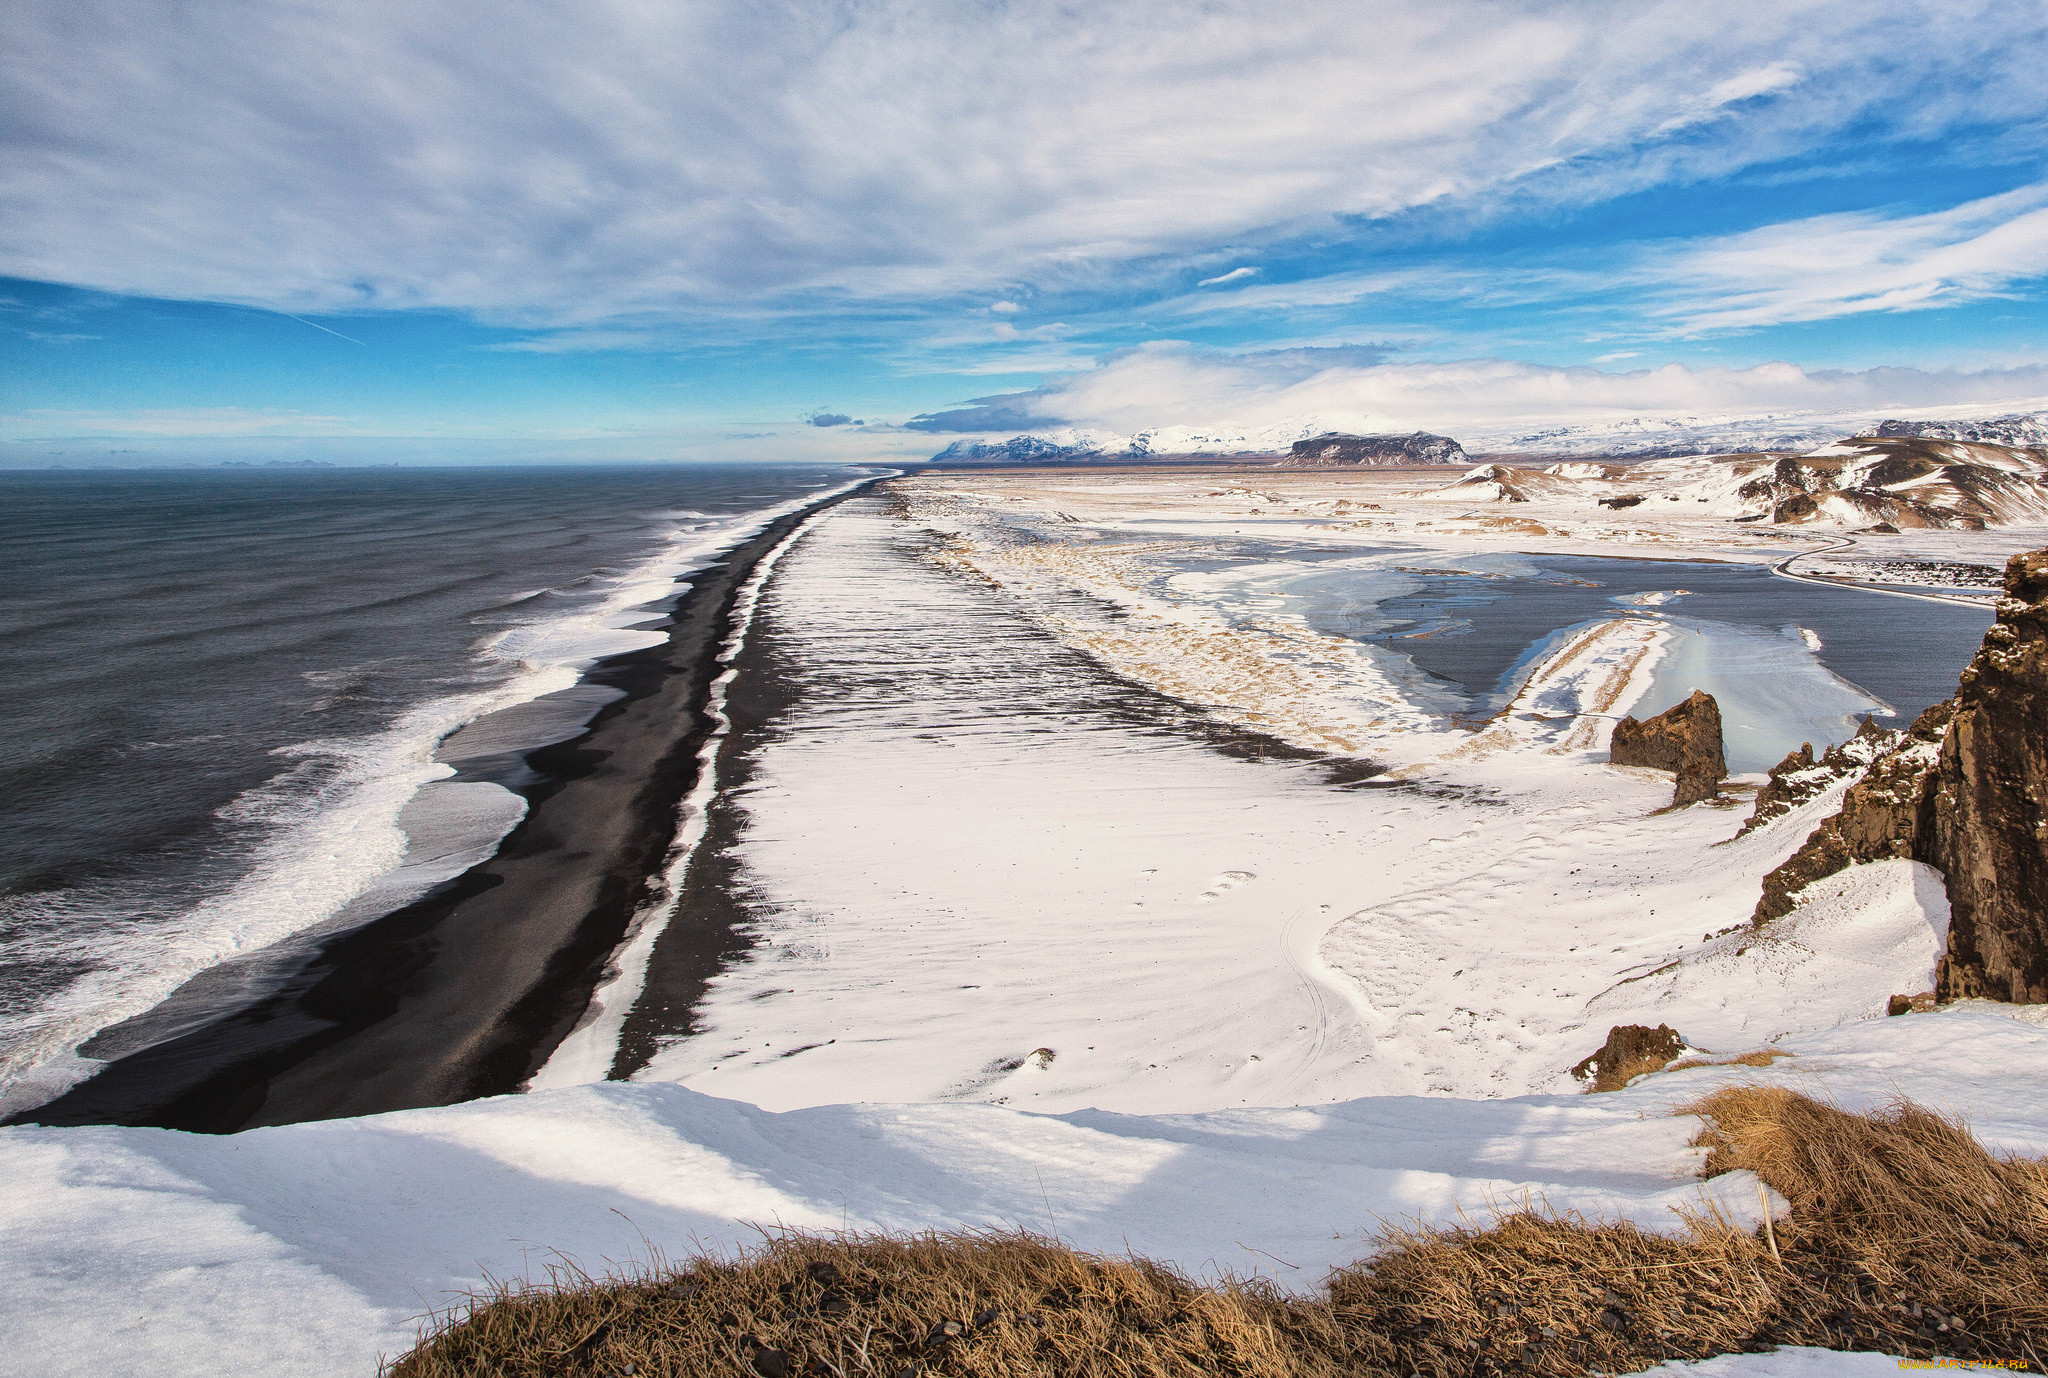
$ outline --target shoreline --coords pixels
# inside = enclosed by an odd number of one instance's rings
[[[263,997],[160,1043],[115,1060],[65,1093],[0,1123],[55,1125],[118,1124],[225,1133],[247,1128],[457,1102],[521,1089],[576,1026],[661,873],[714,723],[707,710],[744,586],[757,565],[817,515],[886,481],[881,475],[783,516],[710,561],[670,605],[665,643],[599,661],[578,683],[621,691],[574,737],[519,754],[531,776],[514,789],[529,803],[526,815],[487,859],[391,913],[311,945],[286,979]]]

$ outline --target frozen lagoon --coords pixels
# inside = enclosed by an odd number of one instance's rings
[[[1761,565],[1549,555],[1421,553],[1412,548],[1354,553],[1261,545],[1234,552],[1227,563],[1210,552],[1163,580],[1165,591],[1208,602],[1225,621],[1291,616],[1317,632],[1363,642],[1393,663],[1383,667],[1423,701],[1466,721],[1482,720],[1508,703],[1523,676],[1576,630],[1622,614],[1657,619],[1671,632],[1650,683],[1632,709],[1639,717],[1662,711],[1702,688],[1721,703],[1731,771],[1763,772],[1804,741],[1823,746],[1847,739],[1866,713],[1905,721],[1950,694],[1991,620],[1990,611],[1844,588],[1827,588],[1777,578]]]

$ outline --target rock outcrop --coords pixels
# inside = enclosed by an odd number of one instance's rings
[[[1590,1083],[1587,1088],[1590,1092],[1603,1092],[1621,1089],[1635,1076],[1663,1069],[1682,1054],[1686,1046],[1682,1037],[1667,1025],[1661,1024],[1654,1029],[1639,1025],[1614,1026],[1600,1049],[1570,1070],[1573,1077]]]
[[[1840,812],[1823,821],[1791,857],[1767,876],[1751,922],[1759,926],[1784,916],[1795,907],[1797,894],[1808,885],[1857,863],[1898,858],[1933,862],[1929,786],[1951,705],[1945,702],[1926,710],[1892,748],[1876,758],[1845,794]]]
[[[1676,775],[1673,805],[1679,806],[1714,798],[1726,773],[1721,717],[1714,697],[1698,689],[1682,703],[1644,722],[1627,715],[1616,726],[1611,740],[1610,760],[1613,764],[1667,770]]]
[[[1996,620],[1962,679],[1943,743],[1933,795],[1933,848],[1946,879],[1951,911],[1949,946],[1937,973],[1938,998],[1985,997],[2017,1003],[2048,1003],[2048,549],[2011,558]]]
[[[1697,463],[1654,462],[1638,466],[1634,479],[1653,483],[1697,474],[1688,491],[1731,518],[1768,519],[1778,525],[1822,524],[1855,528],[1888,525],[1897,530],[1935,528],[1970,529],[2048,521],[2048,451],[1985,441],[1899,435],[1852,437],[1800,455],[1731,457],[1700,473]]]
[[[1851,740],[1829,748],[1817,761],[1810,743],[1804,743],[1770,770],[1766,783],[1759,791],[1752,813],[1737,835],[1743,835],[1800,807],[1851,775],[1860,776],[1874,761],[1896,748],[1904,740],[1904,732],[1878,726],[1873,718],[1867,718]]]
[[[1941,1001],[1978,997],[2018,1003],[2048,1003],[2048,550],[2012,557],[1998,614],[1953,701],[1934,706],[1845,793],[1841,811],[1821,824],[1794,855],[1767,877],[1753,921],[1762,925],[1791,912],[1803,887],[1852,864],[1894,858],[1919,860],[1943,872],[1951,911],[1947,950],[1937,969],[1936,996]]]
[[[1458,442],[1450,437],[1419,431],[1405,435],[1355,435],[1331,432],[1292,443],[1289,459],[1292,464],[1323,466],[1391,466],[1469,463],[1469,457]]]

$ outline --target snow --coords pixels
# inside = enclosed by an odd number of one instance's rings
[[[1903,1096],[1963,1117],[1994,1150],[2048,1153],[2048,1011],[1974,1003],[1888,1019],[1886,998],[1928,990],[1949,917],[1939,876],[1915,862],[1879,862],[1828,878],[1764,933],[1746,927],[1762,879],[1837,805],[1847,780],[1744,836],[1745,785],[1724,804],[1670,809],[1670,776],[1607,765],[1605,739],[1619,713],[1648,708],[1686,654],[1680,588],[1551,637],[1484,720],[1459,721],[1392,655],[1311,628],[1284,591],[1309,568],[1349,571],[1374,600],[1401,596],[1423,572],[1503,549],[1774,563],[1786,539],[1685,512],[1538,512],[1537,535],[1398,496],[1402,478],[1109,476],[930,475],[814,520],[747,592],[753,635],[772,635],[795,692],[727,779],[749,949],[712,980],[689,1037],[670,1038],[630,1083],[598,1081],[665,912],[652,909],[584,1025],[528,1095],[219,1137],[119,1128],[0,1129],[0,1255],[11,1262],[0,1373],[366,1373],[410,1344],[422,1316],[494,1278],[534,1276],[558,1256],[595,1271],[757,1239],[759,1229],[1029,1228],[1095,1251],[1152,1255],[1206,1277],[1258,1273],[1306,1290],[1394,1221],[1466,1219],[1525,1202],[1663,1229],[1709,1205],[1753,1225],[1768,1200],[1748,1173],[1701,1181],[1688,1103],[1731,1081],[1783,1084],[1857,1108]],[[1620,1023],[1670,1023],[1711,1060],[1769,1048],[1773,1064],[1666,1071],[1609,1095],[1583,1096],[1567,1071]],[[1767,726],[1850,710],[1797,630],[1755,647],[1729,697]],[[1717,1378],[1843,1378],[1894,1359],[1792,1350],[1706,1361]],[[1919,532],[1921,559],[1983,562],[2011,533]],[[1285,550],[1262,562],[1197,558],[1251,532]],[[1362,757],[1389,768],[1363,783],[1333,767]]]
[[[830,1105],[778,1113],[668,1085],[610,1083],[357,1119],[207,1136],[141,1129],[0,1129],[0,1254],[12,1263],[0,1315],[10,1337],[0,1372],[45,1375],[118,1372],[364,1374],[411,1343],[419,1318],[493,1277],[526,1277],[559,1256],[599,1273],[665,1252],[738,1246],[779,1225],[823,1230],[1022,1226],[1097,1252],[1139,1251],[1206,1276],[1259,1273],[1305,1289],[1329,1267],[1362,1256],[1380,1225],[1414,1219],[1484,1218],[1488,1208],[1530,1201],[1670,1230],[1678,1208],[1714,1204],[1745,1225],[1761,1220],[1756,1180],[1744,1172],[1699,1182],[1694,1120],[1669,1111],[1729,1080],[1772,1081],[1858,1103],[1900,1093],[1965,1115],[1994,1148],[2048,1151],[2048,1124],[2034,1092],[2048,1069],[2048,1030],[2007,1008],[1976,1005],[1866,1023],[1785,1044],[1795,1054],[1768,1070],[1704,1068],[1642,1079],[1621,1093],[1484,1100],[1390,1097],[1319,1106],[1148,1116],[1081,1110],[1056,1117],[979,1104]],[[1744,1373],[1780,1374],[1754,1357],[1735,1361]],[[1799,1370],[1848,1371],[1816,1355]]]

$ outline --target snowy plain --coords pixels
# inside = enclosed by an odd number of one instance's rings
[[[1676,634],[1653,598],[1561,631],[1533,651],[1492,712],[1462,719],[1398,654],[1310,626],[1284,596],[1308,549],[1378,565],[1387,597],[1466,558],[1548,552],[1771,564],[1808,545],[1698,515],[1455,508],[1407,496],[1416,475],[929,475],[835,509],[784,550],[754,619],[791,668],[789,704],[752,746],[728,802],[745,817],[734,852],[751,948],[713,981],[693,1021],[626,1084],[595,1082],[605,1059],[579,1052],[544,1091],[451,1107],[210,1137],[132,1129],[0,1129],[0,1256],[13,1264],[0,1373],[367,1372],[408,1345],[421,1316],[487,1279],[534,1276],[559,1254],[591,1270],[744,1243],[762,1229],[1028,1228],[1103,1252],[1139,1251],[1205,1275],[1262,1273],[1301,1288],[1367,1251],[1383,1223],[1471,1216],[1526,1200],[1664,1229],[1705,1204],[1754,1223],[1765,1200],[1746,1173],[1701,1182],[1687,1103],[1728,1081],[1775,1081],[1854,1106],[1905,1096],[1960,1115],[1994,1149],[2048,1153],[2048,1030],[2037,1011],[1981,1004],[1886,1019],[1887,996],[1928,990],[1948,918],[1939,876],[1910,862],[1881,863],[1834,878],[1763,935],[1745,925],[1761,880],[1839,800],[1838,789],[1739,839],[1748,796],[1672,811],[1669,777],[1605,764],[1612,721],[1656,692]],[[1567,1071],[1617,1024],[1665,1022],[1710,1057],[1777,1048],[1774,1066],[1664,1072],[1609,1096],[1581,1096]],[[1771,1378],[1895,1369],[1890,1359],[1790,1351],[1696,1366]],[[1786,638],[1776,701],[1797,706],[1858,691]],[[1923,557],[1991,563],[2038,532],[1916,535]],[[1296,549],[1262,573],[1187,558],[1247,534]]]

